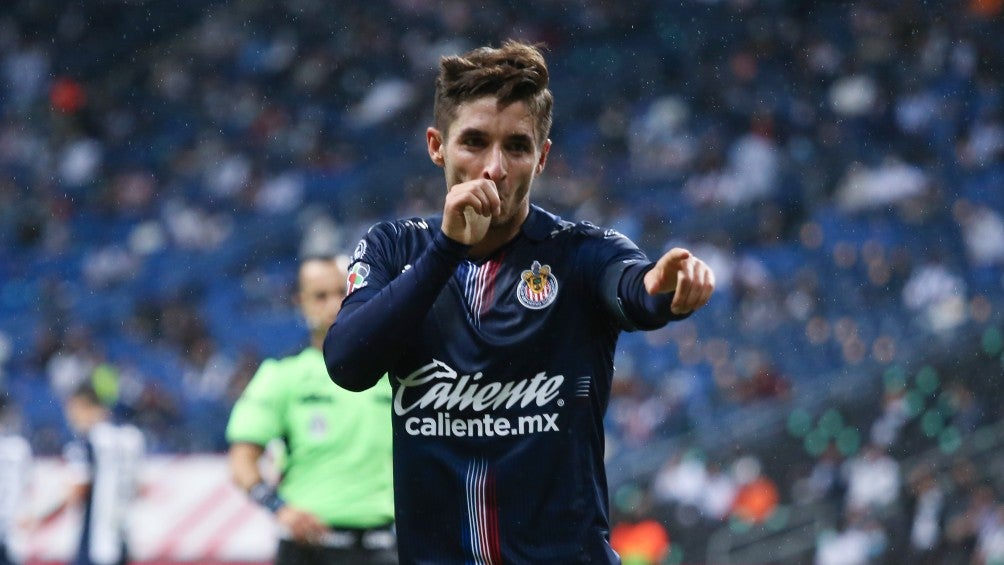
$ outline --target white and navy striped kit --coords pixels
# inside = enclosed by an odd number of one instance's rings
[[[0,552],[9,551],[9,537],[12,529],[19,517],[24,515],[26,501],[25,497],[28,487],[31,468],[32,455],[29,443],[22,437],[11,434],[0,434]],[[0,563],[6,563],[7,555],[0,554]]]
[[[145,451],[145,444],[141,432],[133,426],[102,423],[92,428],[87,437],[87,441],[70,444],[64,452],[79,481],[90,483],[91,487],[86,502],[79,546],[75,564],[86,565],[108,565],[121,563],[126,559],[127,536],[127,514],[138,490],[141,466]]]

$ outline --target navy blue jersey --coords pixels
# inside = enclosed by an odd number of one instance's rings
[[[618,332],[632,326],[616,302],[616,281],[627,265],[649,261],[635,245],[616,231],[566,222],[534,206],[518,237],[481,262],[461,261],[415,327],[398,328],[402,337],[394,350],[384,352],[394,391],[394,472],[400,555],[403,563],[620,563],[608,542],[608,500],[604,463],[603,417],[608,403]],[[354,253],[343,313],[375,297],[382,289],[411,268],[441,234],[439,218],[386,222],[372,227]],[[341,329],[340,339],[353,335],[351,327]],[[362,326],[369,322],[356,316],[351,323]]]

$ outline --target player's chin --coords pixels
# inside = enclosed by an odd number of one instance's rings
[[[511,223],[511,215],[507,214],[504,209],[500,215],[494,216],[491,219],[490,226],[493,228],[498,228],[503,227]]]

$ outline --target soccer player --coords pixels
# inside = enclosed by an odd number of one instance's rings
[[[275,562],[280,565],[378,564],[397,563],[394,531],[390,406],[391,390],[386,378],[362,394],[351,393],[334,385],[327,376],[320,347],[326,332],[338,312],[346,290],[346,267],[333,257],[313,257],[300,262],[296,299],[310,331],[310,345],[298,354],[278,360],[265,360],[234,406],[227,430],[230,466],[234,482],[260,504],[273,512],[283,531]],[[285,442],[286,454],[278,490],[264,479],[259,466],[268,444],[279,437]]]
[[[385,222],[372,227],[357,246],[349,272],[349,294],[323,345],[331,380],[349,390],[367,390],[389,371],[393,388],[394,466],[399,555],[402,563],[620,563],[609,543],[608,497],[603,457],[603,418],[610,394],[615,346],[620,330],[656,329],[707,304],[715,285],[712,271],[685,249],[673,248],[653,263],[622,234],[586,223],[570,223],[530,203],[531,183],[544,169],[551,146],[552,99],[545,60],[536,46],[510,41],[499,48],[486,47],[441,59],[435,94],[434,125],[425,132],[430,160],[444,169],[447,188],[442,216]]]
[[[129,562],[127,538],[127,514],[139,491],[141,463],[145,455],[145,442],[141,432],[134,425],[113,423],[109,409],[102,402],[89,382],[74,390],[65,401],[64,410],[67,421],[77,437],[64,447],[64,456],[70,467],[73,483],[68,494],[58,506],[43,518],[41,522],[52,520],[61,512],[75,505],[83,505],[83,519],[76,555],[70,563],[74,565],[123,565]]]
[[[0,392],[0,565],[10,565],[15,562],[10,554],[10,535],[23,510],[24,496],[27,490],[32,461],[32,453],[30,445],[23,437],[15,432],[7,409],[8,397]]]

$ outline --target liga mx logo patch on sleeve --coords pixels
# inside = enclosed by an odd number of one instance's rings
[[[352,258],[353,260],[357,261],[363,258],[365,254],[367,249],[367,245],[366,240],[361,240],[357,245],[354,251]]]
[[[516,290],[517,298],[522,305],[529,309],[538,310],[546,307],[553,303],[558,293],[558,283],[549,265],[541,265],[538,261],[534,261],[530,269],[522,272],[520,281]]]
[[[346,295],[350,294],[355,290],[365,287],[367,284],[367,278],[370,272],[370,268],[369,265],[363,262],[355,262],[352,266],[349,271],[347,278],[347,288]]]

